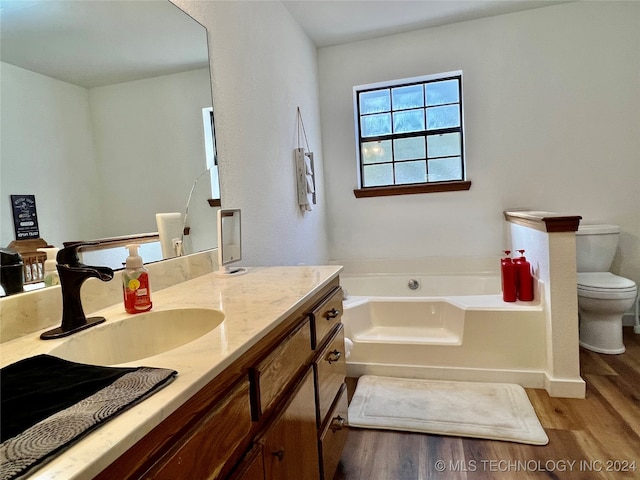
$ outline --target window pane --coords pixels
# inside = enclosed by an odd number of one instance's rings
[[[436,107],[427,109],[427,129],[430,130],[444,128],[456,127],[460,126],[460,122],[459,105],[452,105],[450,106]]]
[[[384,162],[392,162],[392,155],[391,140],[387,140],[385,141],[363,142],[362,145],[362,150],[361,154],[363,163],[368,164]]]
[[[390,111],[390,94],[388,89],[383,90],[379,90],[361,93],[359,94],[360,102],[360,115]]]
[[[424,109],[419,109],[417,110],[411,110],[393,113],[394,133],[404,133],[424,130]]]
[[[447,81],[427,83],[425,86],[427,102],[427,106],[440,105],[450,103],[455,103],[459,102],[459,95],[458,80],[449,80]]]
[[[409,162],[395,163],[396,173],[396,184],[423,183],[427,181],[426,168],[426,161],[413,161]]]
[[[414,85],[412,86],[401,87],[392,89],[393,109],[398,110],[420,107],[424,107],[424,98],[422,85]]]
[[[383,135],[391,133],[391,116],[388,112],[384,114],[378,114],[365,116],[361,117],[361,133],[363,137],[367,137]]]
[[[446,134],[436,135],[429,136],[427,142],[427,150],[429,158],[436,157],[459,155],[461,154],[460,132]]]
[[[429,173],[428,178],[430,182],[437,181],[462,180],[462,166],[460,157],[453,157],[444,159],[430,160],[428,162],[428,167]]]
[[[413,137],[394,140],[394,159],[397,161],[401,160],[422,159],[426,157],[425,152],[425,139],[424,135],[419,137]]]
[[[363,167],[363,187],[386,185],[393,185],[393,171],[392,164],[378,164],[376,165],[368,165]]]

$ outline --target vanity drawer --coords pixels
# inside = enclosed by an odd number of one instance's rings
[[[334,326],[340,322],[343,310],[342,299],[343,301],[343,293],[341,287],[337,286],[311,311],[312,329],[312,348],[315,349],[319,348],[323,342],[324,337],[332,330]]]
[[[345,380],[346,374],[346,366],[344,340],[344,327],[341,324],[332,338],[316,359],[315,364],[318,399],[318,416],[319,426],[323,425],[326,417],[339,391]]]
[[[319,444],[321,469],[323,480],[329,480],[333,479],[348,435],[348,398],[346,384],[343,384],[336,401],[329,415],[330,417],[320,437]]]
[[[229,468],[226,464],[239,448],[246,448],[250,441],[250,433],[252,428],[249,380],[243,380],[233,388],[225,398],[184,436],[176,439],[176,446],[155,465],[142,476],[146,479],[162,479],[173,480],[177,478],[217,478],[225,466]]]
[[[306,317],[296,329],[291,333],[265,358],[256,366],[252,370],[254,409],[253,415],[256,420],[269,409],[288,385],[304,367],[309,365],[311,350],[311,334],[309,317]]]

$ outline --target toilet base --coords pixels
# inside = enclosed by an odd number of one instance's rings
[[[597,353],[608,354],[620,354],[625,352],[625,347],[623,341],[622,318],[622,314],[607,315],[597,314],[589,314],[584,312],[580,312],[579,341],[579,345],[584,348]]]
[[[616,349],[604,349],[590,345],[584,342],[580,341],[579,343],[580,347],[597,353],[606,354],[620,354],[624,353],[626,349],[624,345],[620,348]]]

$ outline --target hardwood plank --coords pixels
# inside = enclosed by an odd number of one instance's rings
[[[599,478],[615,480],[640,477],[640,353],[640,335],[636,335],[631,327],[624,328],[625,353],[620,355],[603,355],[585,350],[580,350],[581,372],[587,384],[586,399],[553,398],[541,389],[527,389],[527,394],[550,440],[546,447],[507,442],[377,430],[351,429],[336,475],[333,480],[425,480],[429,479],[450,480],[489,480],[554,478],[559,479],[584,479]],[[351,378],[346,380],[351,398],[358,380]]]
[[[554,429],[575,430],[583,427],[581,419],[574,411],[584,405],[584,400],[580,399],[569,399],[550,397],[546,391],[542,389],[526,389],[527,394],[544,429],[550,428]]]
[[[586,375],[586,378],[589,382],[606,401],[608,404],[607,412],[610,417],[615,417],[619,426],[626,426],[634,432],[640,438],[640,400],[639,396],[640,383],[632,384],[613,376],[602,376]],[[591,415],[592,419],[596,415]]]
[[[602,357],[602,355],[584,349],[580,349],[580,356],[581,374],[583,375],[587,374],[604,375],[616,375],[616,371],[608,365],[606,361]]]

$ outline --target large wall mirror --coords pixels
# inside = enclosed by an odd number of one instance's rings
[[[216,246],[216,211],[207,200],[219,198],[211,114],[212,102],[206,29],[168,0],[140,1],[23,1],[2,2],[0,33],[1,144],[0,149],[0,246],[5,247],[15,238],[10,195],[35,195],[40,237],[58,247],[65,241],[89,240],[157,231],[156,213],[185,212],[189,198],[190,251],[199,251]]]

